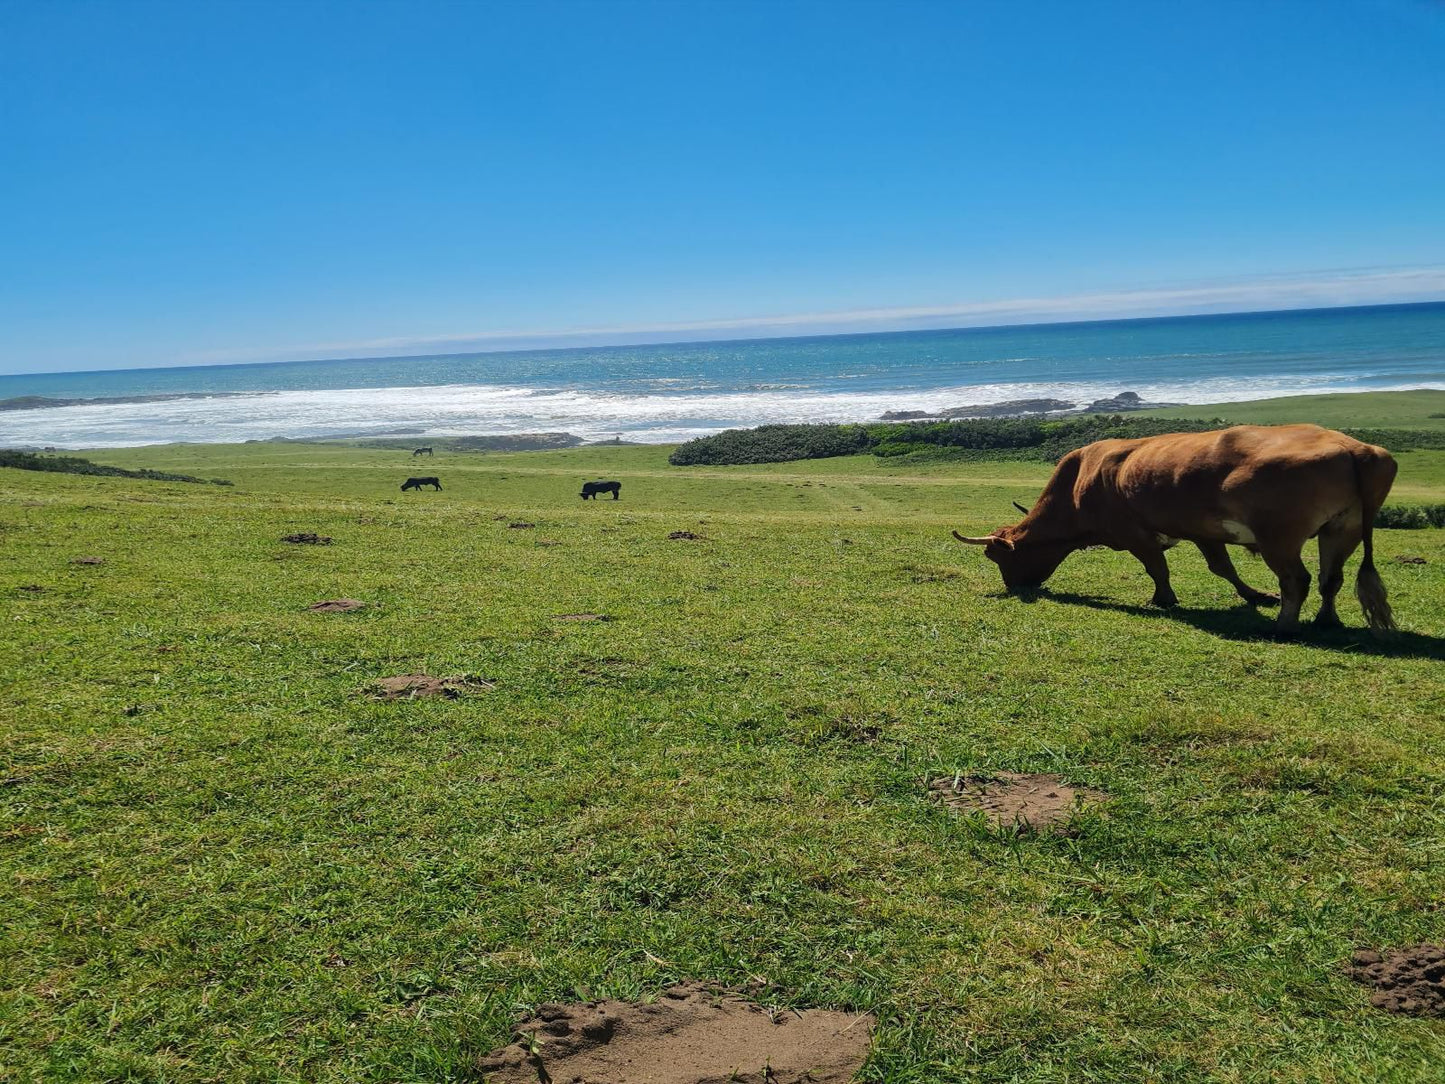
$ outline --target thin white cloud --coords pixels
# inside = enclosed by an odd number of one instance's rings
[[[1056,322],[1082,320],[1256,311],[1445,300],[1445,267],[1349,270],[1178,287],[976,302],[942,306],[891,307],[548,330],[497,330],[435,336],[401,336],[361,341],[207,352],[187,358],[180,364],[205,364],[391,356],[749,338]]]

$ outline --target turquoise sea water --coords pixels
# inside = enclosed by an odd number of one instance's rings
[[[395,432],[419,435],[569,431],[584,437],[669,441],[729,427],[784,421],[840,421],[873,419],[886,410],[933,409],[1027,397],[1055,397],[1082,404],[1129,389],[1152,401],[1213,402],[1302,393],[1445,386],[1445,302],[1411,305],[745,341],[0,377],[0,399],[28,394],[71,398],[183,393],[234,393],[224,398],[190,398],[151,403],[108,403],[0,413],[0,446],[108,447],[181,440],[200,441]]]

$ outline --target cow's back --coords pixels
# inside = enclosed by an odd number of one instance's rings
[[[1286,520],[1305,524],[1310,534],[1329,519],[1383,504],[1397,469],[1388,451],[1316,425],[1238,426],[1222,430],[1100,442],[1080,450],[1079,476],[1075,488],[1088,518],[1107,531],[1109,521],[1137,521],[1158,534],[1184,538],[1220,538],[1220,523],[1245,524],[1259,531]]]

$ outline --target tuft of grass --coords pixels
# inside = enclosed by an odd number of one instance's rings
[[[1171,552],[1179,610],[1148,608],[1149,579],[1127,554],[1077,553],[1042,593],[1005,596],[993,566],[948,538],[1008,522],[1048,476],[1040,462],[917,463],[859,458],[705,469],[669,467],[665,447],[582,448],[530,454],[437,452],[444,493],[398,494],[410,452],[333,445],[166,446],[107,453],[125,467],[231,476],[233,488],[0,470],[0,673],[7,689],[0,752],[0,1051],[13,1080],[474,1081],[477,1057],[509,1041],[516,1014],[543,1001],[645,996],[683,977],[763,990],[769,1003],[872,1009],[881,1019],[863,1081],[1436,1080],[1445,1052],[1439,1023],[1382,1015],[1338,967],[1354,947],[1441,940],[1445,884],[1445,691],[1445,532],[1421,529],[1407,540],[1427,565],[1394,565],[1398,535],[1376,538],[1402,634],[1386,642],[1355,628],[1272,642],[1268,615],[1242,606],[1187,546]],[[929,778],[1001,771],[1052,771],[1111,797],[1058,836],[986,830],[928,800]],[[373,679],[403,673],[486,674],[485,695],[383,702],[366,695]],[[1445,500],[1445,454],[1404,455],[1396,494],[1421,503]],[[578,481],[620,478],[623,501],[579,502]],[[287,547],[277,539],[302,529],[334,536],[329,547]],[[369,603],[351,614],[308,613],[310,603],[340,597]],[[1262,563],[1241,559],[1245,579],[1266,584]]]

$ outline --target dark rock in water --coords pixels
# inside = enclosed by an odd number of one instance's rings
[[[1111,398],[1096,400],[1083,409],[1085,413],[1114,413],[1179,406],[1185,404],[1167,403],[1154,403],[1143,400],[1137,393],[1125,391]]]
[[[1048,398],[1035,398],[1012,400],[989,404],[976,404],[957,406],[934,412],[911,410],[885,412],[880,418],[885,421],[942,420],[977,418],[1002,418],[1069,411],[1075,409],[1074,402]]]
[[[483,436],[463,436],[449,439],[441,443],[450,451],[536,451],[576,447],[584,443],[582,438],[567,432],[542,432],[536,433]]]

